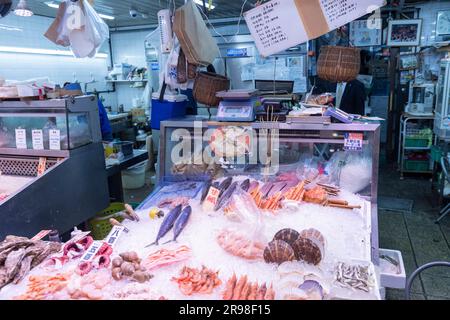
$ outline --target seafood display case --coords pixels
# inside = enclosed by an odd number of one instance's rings
[[[68,231],[73,227],[92,217],[95,213],[107,207],[109,200],[105,165],[97,103],[95,96],[85,96],[73,98],[35,101],[0,101],[0,215],[2,222],[0,229],[0,239],[9,234],[17,234],[23,236],[32,236],[43,229],[57,229],[61,233]]]
[[[295,282],[290,281],[292,272],[311,273],[320,278],[321,288],[327,292],[326,299],[380,299],[380,285],[377,204],[380,126],[372,123],[328,124],[266,122],[228,123],[212,121],[201,117],[190,116],[161,122],[159,165],[159,182],[154,191],[136,210],[143,216],[152,216],[152,212],[169,210],[168,216],[177,216],[172,211],[192,207],[193,220],[182,233],[181,242],[193,248],[198,263],[202,263],[214,252],[221,269],[230,274],[240,270],[249,270],[275,283],[276,299],[301,298],[306,287],[317,286],[316,282],[304,282],[305,287],[288,288]],[[162,223],[155,245],[166,230],[166,223]],[[205,241],[212,244],[210,249],[204,246]],[[271,267],[272,262],[278,264],[278,268]],[[251,259],[257,263],[248,264]]]

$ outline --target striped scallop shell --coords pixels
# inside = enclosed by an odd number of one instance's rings
[[[322,246],[325,246],[325,239],[321,232],[313,228],[309,228],[300,232],[299,236],[302,237],[310,239],[313,239],[322,244]]]
[[[275,263],[280,264],[286,261],[291,261],[295,260],[295,255],[294,251],[290,245],[286,242],[281,240],[274,240],[268,244],[264,251],[264,260],[268,263]]]
[[[292,246],[293,243],[299,238],[300,234],[300,233],[295,230],[288,228],[286,228],[281,230],[276,233],[273,240],[282,240],[288,243],[288,244]]]
[[[323,257],[324,250],[323,245],[316,240],[302,237],[300,237],[293,243],[292,247],[295,253],[296,259],[300,261],[304,261],[314,265],[318,265],[322,261]]]

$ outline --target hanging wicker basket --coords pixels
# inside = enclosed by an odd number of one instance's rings
[[[216,107],[219,105],[221,98],[216,97],[216,93],[222,91],[230,89],[230,81],[227,77],[219,75],[214,73],[206,72],[199,72],[195,80],[193,91],[193,95],[197,102],[201,103],[209,107]]]
[[[348,82],[356,79],[357,75],[359,74],[361,61],[360,56],[360,50],[356,48],[333,46],[325,46],[321,48],[317,64],[317,73],[320,78],[332,82]]]

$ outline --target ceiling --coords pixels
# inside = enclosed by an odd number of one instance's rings
[[[110,27],[119,27],[145,25],[153,25],[157,24],[157,13],[159,10],[169,8],[169,4],[176,3],[177,7],[183,5],[185,0],[147,0],[143,1],[129,0],[94,0],[94,7],[98,13],[115,16],[115,20],[105,20]],[[206,11],[210,19],[216,19],[236,17],[240,16],[241,7],[244,1],[242,0],[213,0],[213,4],[216,8],[210,11]],[[29,5],[35,14],[52,17],[56,15],[56,9],[48,7],[45,3],[52,0],[28,0]],[[140,13],[144,13],[148,15],[145,19],[140,15],[136,18],[130,17],[130,8],[132,7]],[[256,0],[249,0],[245,7],[245,11],[251,9]],[[61,0],[53,0],[56,3]],[[205,1],[208,7],[208,0]]]

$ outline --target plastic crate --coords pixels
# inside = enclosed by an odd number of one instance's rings
[[[427,160],[428,161],[410,160],[405,160],[404,166],[404,170],[410,171],[423,172],[430,171],[429,166],[430,166],[430,162]]]
[[[412,147],[426,148],[430,146],[430,139],[426,138],[416,138],[406,137],[405,142],[405,147],[409,148]]]
[[[432,146],[431,149],[431,157],[434,162],[440,162],[442,157],[443,157],[445,153],[438,147],[436,146]]]
[[[92,237],[96,240],[102,240],[108,235],[112,228],[112,226],[109,221],[110,218],[113,218],[120,222],[124,219],[117,214],[125,209],[123,203],[112,203],[109,207],[102,211],[96,214],[96,217],[89,220],[88,222],[89,228],[91,232]]]

